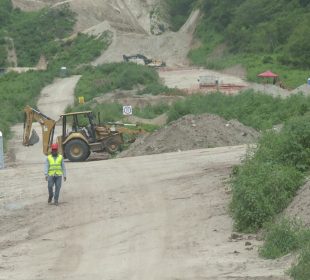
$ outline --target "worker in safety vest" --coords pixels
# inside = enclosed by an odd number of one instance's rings
[[[62,181],[62,176],[64,177],[64,181],[66,181],[66,169],[64,163],[63,156],[58,153],[58,144],[52,144],[51,147],[51,154],[47,157],[45,165],[45,176],[46,180],[48,183],[48,193],[49,191],[48,203],[51,204],[52,202],[53,196],[54,198],[54,205],[58,205],[59,194],[60,192]],[[53,188],[55,184],[55,193],[53,192]]]

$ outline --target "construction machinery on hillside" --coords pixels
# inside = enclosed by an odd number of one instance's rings
[[[137,64],[144,65],[152,67],[165,67],[166,65],[166,63],[161,60],[147,58],[147,57],[141,54],[137,54],[135,55],[131,55],[129,56],[123,55],[123,60],[126,62],[132,62]]]
[[[73,162],[80,161],[85,161],[89,156],[91,152],[106,152],[113,154],[120,150],[123,143],[123,134],[117,130],[109,128],[108,126],[96,124],[95,117],[92,111],[84,111],[82,112],[74,112],[61,115],[58,122],[61,122],[62,132],[60,136],[57,136],[57,142],[59,146],[59,152],[63,154],[63,156]],[[46,156],[50,153],[49,149],[53,141],[56,124],[57,122],[39,111],[27,105],[24,109],[25,115],[23,139],[23,145],[28,146],[33,145],[39,141],[39,138],[32,126],[33,121],[37,121],[41,125],[42,131],[43,152]]]

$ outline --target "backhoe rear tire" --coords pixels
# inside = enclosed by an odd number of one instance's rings
[[[65,154],[68,159],[73,162],[79,162],[84,161],[88,158],[90,154],[90,150],[88,145],[83,141],[79,139],[75,139],[70,141],[65,145]]]

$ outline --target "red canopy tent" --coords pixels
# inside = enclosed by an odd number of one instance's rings
[[[280,76],[270,71],[265,71],[267,72],[264,72],[258,75],[258,77],[267,78],[276,78]]]

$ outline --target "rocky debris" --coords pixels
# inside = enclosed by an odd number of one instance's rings
[[[248,87],[246,87],[246,91],[248,89],[252,89],[257,92],[261,92],[272,96],[275,97],[280,97],[285,98],[290,96],[291,94],[291,92],[287,90],[281,88],[275,85],[269,84],[265,84],[249,83]]]
[[[175,121],[153,133],[145,135],[146,136],[137,139],[136,142],[131,145],[129,149],[121,153],[118,157],[124,157],[173,152],[190,150],[204,148],[209,148],[225,146],[230,146],[255,143],[261,134],[254,129],[246,126],[235,120],[228,121],[218,116],[209,114],[204,114],[199,116],[191,115],[185,116],[176,121]]]

